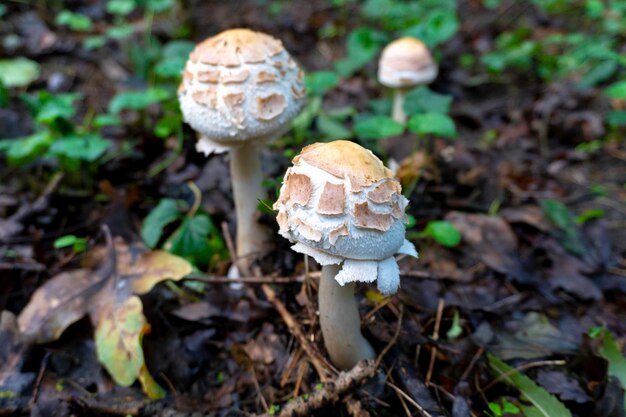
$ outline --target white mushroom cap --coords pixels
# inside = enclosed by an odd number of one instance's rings
[[[392,174],[372,152],[352,142],[346,141],[336,141],[328,143],[318,143],[305,147],[300,154],[293,159],[293,165],[286,172],[278,201],[274,204],[281,235],[295,243],[293,250],[312,256],[322,265],[343,263],[342,269],[335,278],[341,285],[355,281],[371,282],[378,278],[378,288],[384,294],[396,293],[399,283],[399,270],[393,255],[399,253],[417,256],[414,246],[405,239],[405,209],[408,201],[401,193],[401,186]]]
[[[285,49],[280,41],[266,34],[245,29],[234,29],[225,31],[198,44],[191,54],[185,68],[178,95],[184,119],[195,130],[201,134],[201,139],[197,146],[198,150],[207,154],[226,150],[230,147],[254,141],[264,142],[272,139],[287,127],[288,122],[297,115],[304,104],[306,92],[303,82],[304,74]]]
[[[395,88],[409,88],[421,84],[427,84],[433,81],[437,77],[438,69],[426,45],[418,39],[410,37],[403,37],[392,42],[384,48],[379,61],[378,74],[378,78],[380,83],[388,87]]]

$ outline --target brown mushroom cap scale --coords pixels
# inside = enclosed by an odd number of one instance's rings
[[[191,53],[183,74],[183,80],[179,89],[179,100],[185,121],[202,136],[197,149],[206,153],[225,150],[229,147],[257,141],[261,144],[272,139],[283,131],[291,119],[297,115],[305,101],[305,90],[302,71],[284,48],[281,42],[269,35],[245,29],[231,29],[223,32],[200,43]]]

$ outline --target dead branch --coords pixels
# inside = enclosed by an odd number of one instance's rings
[[[335,382],[330,382],[321,389],[306,396],[301,396],[283,406],[277,417],[288,417],[307,416],[311,415],[313,411],[337,402],[343,397],[354,390],[376,374],[376,366],[375,361],[371,360],[360,361],[352,370],[340,373]],[[256,417],[271,417],[268,413]]]

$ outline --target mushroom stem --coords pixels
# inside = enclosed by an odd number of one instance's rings
[[[230,165],[234,202],[236,213],[237,226],[236,236],[237,264],[240,274],[248,275],[253,256],[260,252],[267,241],[267,234],[265,229],[258,223],[257,204],[264,196],[262,185],[262,174],[259,148],[253,145],[245,145],[238,147],[233,147],[230,151]]]
[[[396,88],[394,92],[392,114],[392,118],[396,121],[403,124],[406,123],[407,116],[406,115],[403,108],[405,100],[406,91],[402,88]]]
[[[354,296],[354,282],[341,287],[334,278],[341,269],[340,265],[325,265],[322,269],[318,297],[320,320],[324,343],[333,363],[338,367],[345,370],[353,368],[357,362],[363,359],[372,359],[376,356],[374,350],[361,333],[361,325],[357,302]]]

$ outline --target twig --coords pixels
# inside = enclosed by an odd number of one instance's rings
[[[434,329],[432,339],[435,343],[439,338],[439,331],[443,312],[444,304],[443,299],[439,299]],[[431,351],[431,355],[425,383],[428,386],[431,380],[437,353],[437,347],[438,346],[434,345]]]
[[[290,331],[298,340],[300,344],[311,361],[322,382],[326,382],[328,379],[328,370],[331,369],[330,365],[327,365],[321,355],[306,337],[297,322],[289,312],[281,301],[277,298],[275,293],[270,286],[266,284],[262,284],[262,290],[267,298],[274,306],[281,316],[283,320],[287,325]]]
[[[63,177],[63,173],[57,173],[52,178],[45,188],[40,196],[32,203],[28,203],[21,205],[17,211],[7,219],[1,221],[8,223],[20,224],[29,217],[34,214],[42,211],[47,207],[49,196],[55,191]],[[8,232],[2,233],[0,230],[0,242],[8,240],[13,235],[22,231],[23,230],[23,226],[17,229],[9,229]]]
[[[433,417],[431,414],[426,411],[423,407],[407,394],[402,391],[401,389],[391,382],[387,380],[386,384],[393,389],[401,396],[416,408],[417,408],[420,413],[425,417]]]
[[[210,276],[206,275],[202,276],[193,275],[185,279],[198,281],[211,284],[232,283],[263,284],[281,284],[300,283],[304,281],[304,276],[288,277],[283,277],[263,276],[259,277],[255,276],[243,277],[233,277],[233,278],[222,276]]]
[[[377,358],[375,364],[377,369],[378,368],[384,356],[391,348],[396,342],[400,332],[401,331],[402,321],[404,310],[403,305],[400,305],[400,309],[398,319],[398,323],[396,329],[392,338],[389,342],[380,353]]]
[[[481,345],[475,354],[472,358],[468,366],[464,372],[463,373],[460,379],[461,381],[465,381],[478,360],[482,355],[486,349],[482,346]]]
[[[285,417],[310,416],[314,411],[334,403],[375,375],[377,369],[373,360],[360,361],[354,368],[349,371],[340,373],[335,382],[329,382],[323,388],[308,395],[299,397],[283,406],[280,412],[273,417]],[[269,413],[256,417],[270,417]]]

